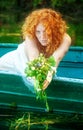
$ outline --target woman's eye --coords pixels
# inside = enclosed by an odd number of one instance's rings
[[[40,31],[36,31],[36,33],[40,33]]]

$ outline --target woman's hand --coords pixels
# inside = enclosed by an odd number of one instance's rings
[[[53,70],[52,70],[48,72],[46,80],[44,81],[43,90],[45,90],[48,86],[52,80],[53,74]]]
[[[44,81],[43,90],[45,90],[47,88],[50,83],[48,80],[46,80]]]
[[[51,67],[51,70],[49,71],[48,72],[46,80],[44,81],[43,90],[45,90],[51,82],[53,77],[53,75],[56,71],[56,67]]]

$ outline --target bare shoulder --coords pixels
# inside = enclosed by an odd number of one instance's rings
[[[61,44],[60,45],[57,49],[58,50],[63,51],[61,50],[67,51],[70,46],[71,46],[71,37],[66,33],[65,33]]]
[[[63,40],[59,47],[58,47],[56,51],[55,49],[55,53],[54,51],[53,55],[56,61],[56,66],[57,68],[59,64],[62,59],[68,50],[71,44],[71,38],[68,34],[64,34]]]
[[[66,33],[64,34],[63,43],[67,43],[67,44],[71,45],[71,37]]]
[[[27,56],[30,61],[33,60],[39,56],[39,51],[37,47],[37,45],[36,45],[34,40],[27,37],[25,40],[25,52]]]
[[[27,36],[25,40],[25,42],[27,45],[27,47],[33,47],[37,48],[37,46],[34,39],[32,39]]]
[[[61,44],[58,49],[61,51],[63,51],[63,53],[67,52],[69,48],[71,45],[71,37],[66,33],[65,32],[63,39],[63,40]]]

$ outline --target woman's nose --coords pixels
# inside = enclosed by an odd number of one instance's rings
[[[42,32],[41,34],[41,38],[44,39],[45,37],[45,32]]]

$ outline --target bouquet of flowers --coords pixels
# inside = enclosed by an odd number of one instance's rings
[[[55,72],[56,71],[55,66],[56,65],[54,57],[52,56],[48,58],[45,58],[43,54],[40,54],[38,58],[34,59],[34,60],[27,63],[27,66],[25,70],[26,77],[31,77],[34,81],[34,86],[36,93],[37,100],[38,98],[42,99],[46,99],[47,97],[44,89],[43,88],[44,83],[46,79],[51,81],[50,77],[49,76],[50,72],[52,72],[52,77]]]

